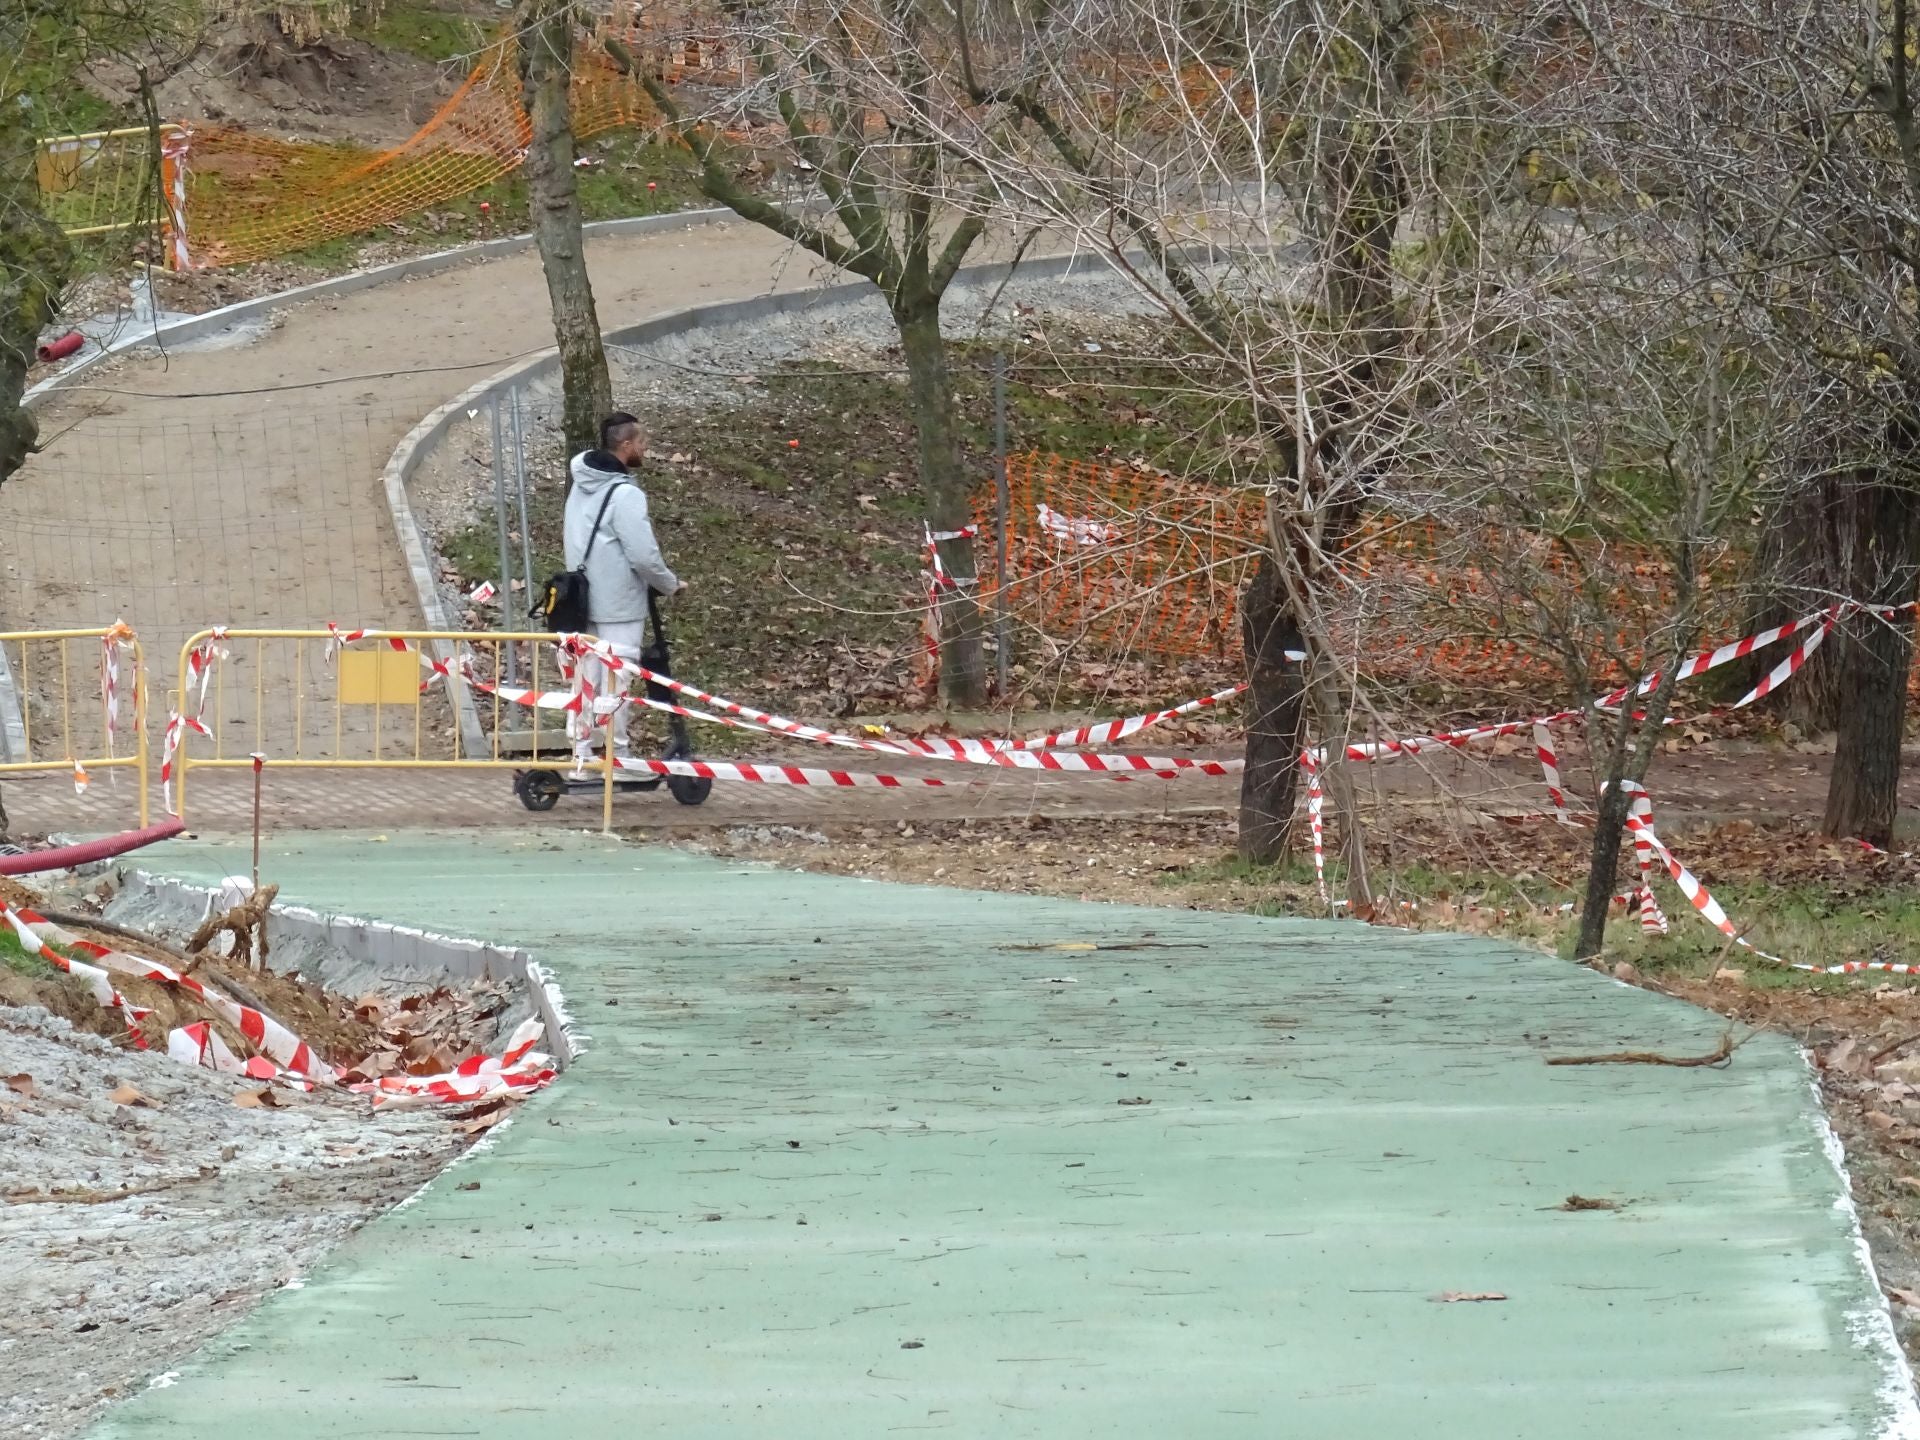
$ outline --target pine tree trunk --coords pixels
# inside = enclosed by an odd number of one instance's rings
[[[969,488],[960,456],[954,420],[954,398],[936,300],[895,312],[908,372],[910,404],[915,420],[922,491],[928,523],[935,532],[958,532],[972,522]],[[937,541],[937,550],[946,575],[963,583],[942,591],[940,609],[940,694],[949,706],[965,709],[983,708],[987,701],[983,619],[977,599],[977,564],[973,539],[964,537]]]
[[[1284,659],[1284,652],[1303,648],[1301,629],[1288,604],[1271,561],[1263,559],[1242,597],[1241,624],[1250,690],[1238,828],[1238,855],[1250,863],[1275,864],[1293,849],[1293,830],[1304,716],[1304,694],[1301,665]]]
[[[564,386],[563,427],[569,448],[576,451],[597,445],[600,420],[612,410],[611,384],[586,260],[574,164],[575,157],[569,91],[574,26],[571,6],[564,0],[533,0],[524,13],[520,59],[524,101],[531,133],[525,168],[529,189],[533,236],[541,258],[552,311]]]
[[[1912,660],[1914,617],[1905,611],[1888,620],[1860,614],[1838,626],[1826,643],[1837,650],[1832,662],[1835,688],[1844,699],[1838,711],[1835,755],[1822,829],[1829,836],[1858,838],[1883,847],[1890,844],[1897,811],[1908,675]],[[1876,606],[1899,606],[1915,598],[1915,562],[1920,548],[1920,495],[1901,484],[1881,483],[1865,475],[1843,479],[1834,505],[1835,529],[1845,542],[1842,552],[1852,587],[1841,592]]]

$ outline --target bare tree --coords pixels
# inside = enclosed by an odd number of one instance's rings
[[[774,0],[724,27],[725,43],[745,57],[751,83],[698,97],[688,90],[676,97],[648,61],[616,42],[609,49],[629,72],[638,76],[698,165],[702,193],[838,268],[871,281],[885,298],[901,343],[916,434],[925,515],[946,574],[956,582],[939,596],[941,692],[952,705],[979,706],[987,699],[982,629],[973,587],[977,564],[970,532],[972,480],[961,461],[941,304],[950,284],[987,229],[990,188],[940,140],[964,98],[942,41],[949,12],[928,0],[879,0],[860,5]],[[803,178],[816,203],[784,201],[750,189],[739,166],[741,143]]]
[[[952,26],[971,100],[946,142],[993,177],[1001,206],[1021,223],[1065,231],[1133,281],[1173,322],[1191,354],[1185,378],[1245,407],[1252,445],[1208,479],[1268,494],[1269,544],[1242,600],[1251,693],[1238,845],[1246,859],[1271,862],[1290,848],[1301,755],[1309,727],[1327,747],[1326,780],[1347,852],[1349,892],[1358,910],[1369,903],[1365,858],[1341,762],[1342,741],[1365,704],[1329,624],[1350,588],[1341,559],[1414,436],[1423,391],[1455,362],[1478,298],[1457,288],[1447,250],[1460,230],[1470,237],[1507,167],[1488,148],[1472,95],[1430,51],[1440,8],[1401,0],[1102,0],[1066,8],[985,6],[962,0]]]
[[[611,382],[586,259],[575,169],[576,148],[571,116],[570,91],[577,35],[582,19],[573,0],[525,0],[517,16],[518,58],[530,135],[525,164],[534,240],[540,255],[550,301],[563,381],[563,430],[570,450],[586,449],[597,443],[599,421],[612,409]]]
[[[1581,713],[1594,781],[1594,833],[1576,956],[1597,955],[1603,942],[1628,813],[1669,730],[1684,658],[1747,610],[1735,559],[1756,508],[1780,503],[1785,488],[1782,459],[1803,392],[1791,358],[1757,347],[1715,280],[1673,247],[1693,238],[1655,215],[1596,228],[1572,224],[1535,227],[1532,244],[1510,243],[1502,254],[1508,322],[1476,355],[1477,384],[1461,386],[1429,414],[1421,473],[1402,477],[1402,508],[1439,517],[1454,537],[1437,558],[1449,592],[1426,599],[1458,637],[1498,637],[1556,665]]]
[[[1786,579],[1799,601],[1839,599],[1888,608],[1912,602],[1920,566],[1920,316],[1920,122],[1914,84],[1917,34],[1909,0],[1715,0],[1676,8],[1634,0],[1580,0],[1567,9],[1584,56],[1563,113],[1568,125],[1633,139],[1611,152],[1612,188],[1636,203],[1661,208],[1677,192],[1706,197],[1693,213],[1703,254],[1740,301],[1739,316],[1777,352],[1799,352],[1818,364],[1821,380],[1803,405],[1795,459],[1811,483],[1796,488],[1775,518]],[[1869,612],[1852,615],[1830,645],[1828,689],[1836,698],[1837,748],[1824,825],[1827,832],[1887,844],[1894,819],[1906,680],[1912,659],[1911,616],[1891,625]]]

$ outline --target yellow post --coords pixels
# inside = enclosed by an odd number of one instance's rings
[[[603,759],[604,775],[603,798],[603,835],[610,835],[613,810],[615,765],[614,748],[614,721],[618,710],[609,713],[605,727],[605,750]]]

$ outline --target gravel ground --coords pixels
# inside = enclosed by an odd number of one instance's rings
[[[446,1117],[423,1111],[370,1117],[362,1101],[274,1092],[281,1108],[241,1108],[234,1097],[260,1088],[147,1053],[124,1052],[37,1009],[0,1009],[0,1273],[7,1281],[8,1303],[0,1320],[0,1436],[48,1440],[78,1433],[109,1403],[160,1380],[177,1360],[248,1311],[264,1294],[287,1284],[350,1231],[427,1182],[467,1143]]]

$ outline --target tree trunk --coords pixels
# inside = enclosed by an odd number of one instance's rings
[[[564,385],[563,424],[568,447],[576,451],[597,445],[600,420],[613,409],[610,379],[586,261],[574,163],[576,157],[569,96],[574,17],[568,0],[532,0],[523,16],[520,57],[523,97],[531,132],[525,167],[529,188],[533,236],[541,258],[551,305]]]
[[[1630,801],[1628,793],[1620,784],[1609,784],[1599,796],[1586,890],[1574,955],[1575,960],[1589,959],[1600,954],[1617,881],[1618,865]]]
[[[0,118],[0,213],[7,217],[0,224],[0,485],[19,470],[33,451],[39,435],[35,418],[20,404],[41,330],[54,318],[71,263],[71,250],[61,230],[42,213],[35,167],[35,140],[19,107],[8,104]]]
[[[955,431],[953,391],[936,299],[894,313],[909,376],[909,396],[916,429],[920,478],[928,523],[935,532],[957,533],[972,522],[969,489]],[[976,710],[987,703],[982,617],[977,600],[975,545],[970,537],[937,540],[937,551],[946,574],[960,584],[942,591],[940,607],[940,692],[947,705]]]
[[[1837,627],[1825,644],[1838,650],[1832,661],[1836,689],[1844,698],[1837,717],[1836,749],[1822,829],[1828,836],[1857,838],[1882,847],[1890,845],[1897,810],[1908,674],[1912,661],[1914,617],[1904,611],[1888,620],[1858,614]],[[1915,562],[1920,548],[1920,495],[1907,486],[1860,474],[1839,480],[1829,513],[1849,585],[1842,593],[1875,606],[1899,606],[1915,598]]]
[[[1302,665],[1284,658],[1284,652],[1302,650],[1304,639],[1271,559],[1262,559],[1242,598],[1241,625],[1250,689],[1238,828],[1238,855],[1249,863],[1273,864],[1291,851],[1304,714]]]

